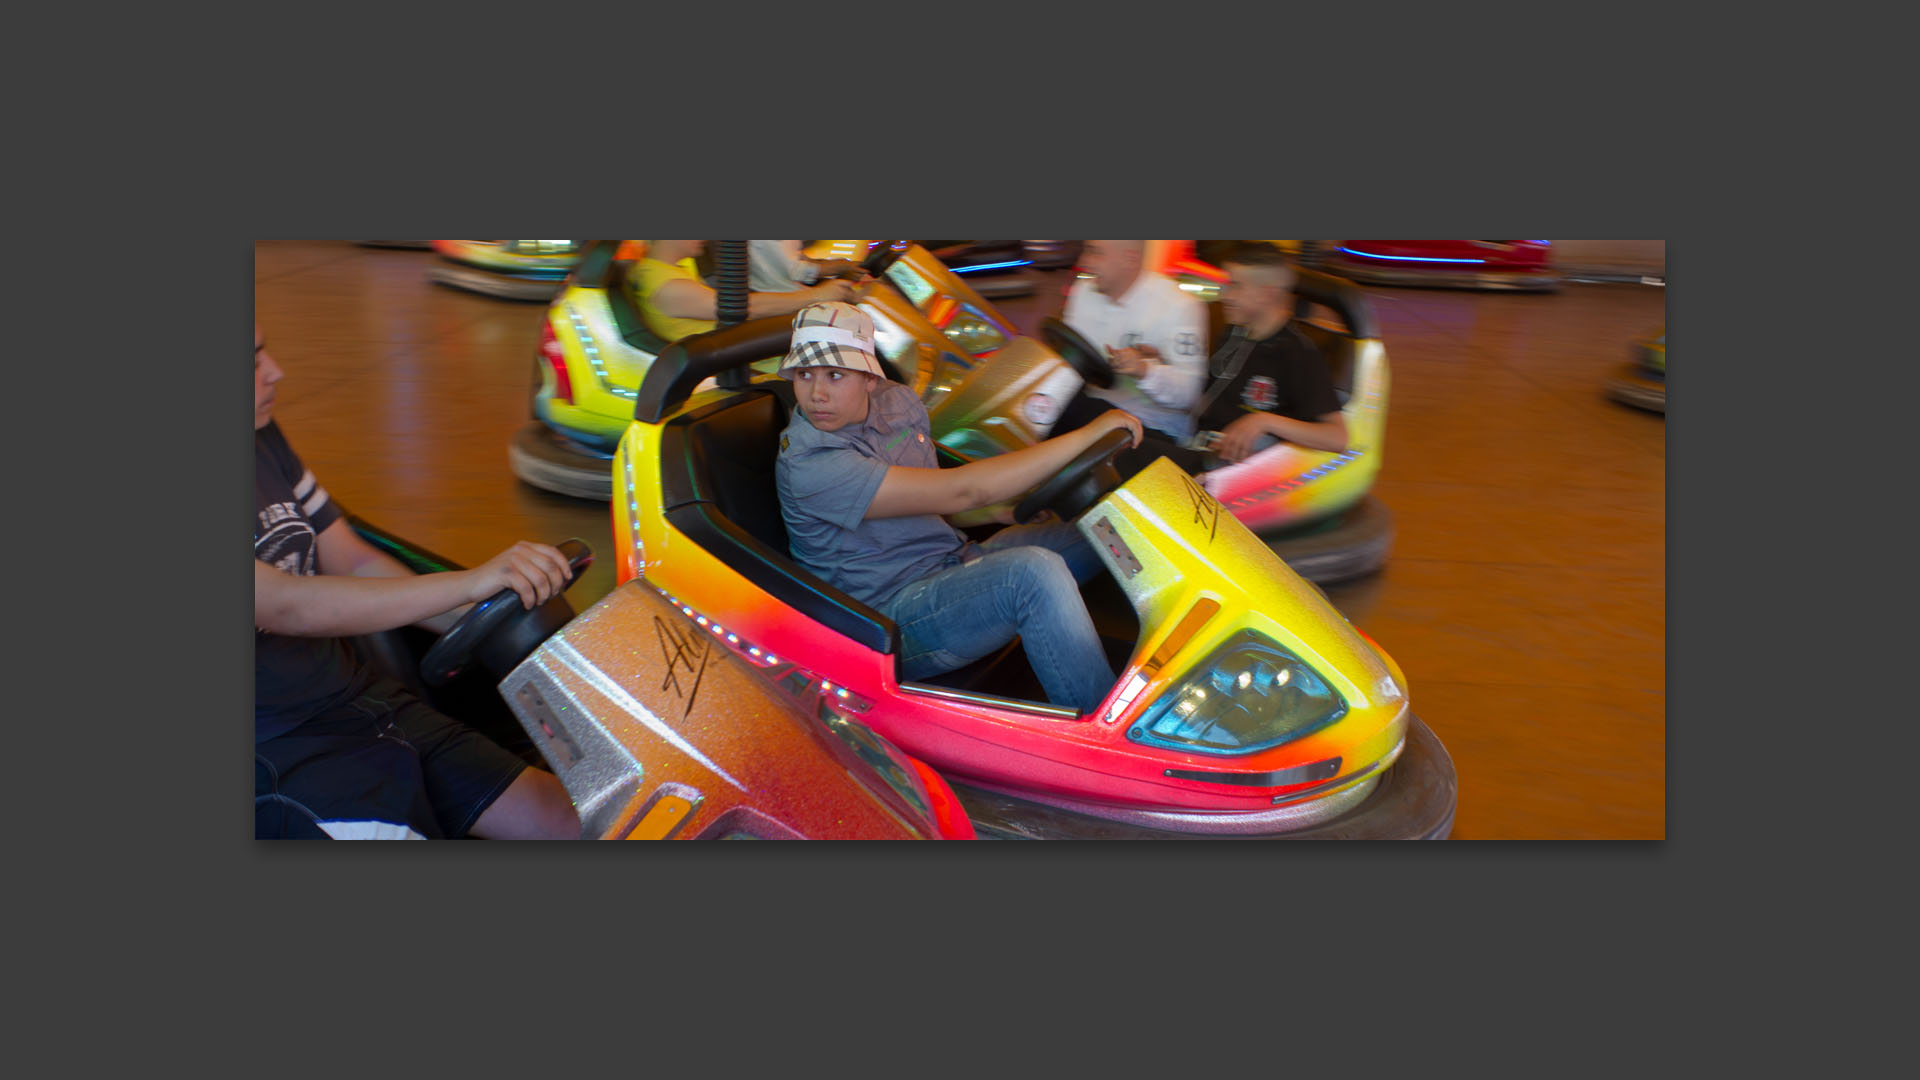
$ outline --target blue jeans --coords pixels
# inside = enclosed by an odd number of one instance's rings
[[[1050,702],[1089,713],[1106,697],[1116,679],[1077,587],[1104,568],[1096,553],[1071,524],[1058,521],[1003,529],[977,548],[982,554],[969,563],[956,564],[905,586],[879,609],[901,629],[901,678],[909,682],[953,670],[994,652],[1018,635]]]

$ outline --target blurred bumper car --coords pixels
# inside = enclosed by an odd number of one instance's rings
[[[1337,454],[1279,442],[1232,464],[1207,469],[1198,476],[1205,489],[1302,576],[1323,584],[1359,577],[1379,569],[1389,557],[1393,536],[1392,513],[1370,491],[1382,463],[1390,378],[1388,360],[1371,302],[1353,282],[1302,268],[1295,284],[1295,327],[1316,345],[1324,358],[1347,425],[1348,449]],[[937,443],[963,460],[1007,452],[1045,439],[1064,404],[1087,382],[1109,386],[1114,375],[1103,357],[1056,318],[1043,327],[1044,344],[1020,337],[963,373],[949,369],[946,379],[924,393]],[[1226,328],[1219,304],[1208,304],[1213,345],[1223,340]],[[1204,280],[1225,274],[1203,261],[1189,259],[1191,275]]]
[[[1473,240],[1435,241],[1346,241],[1335,245],[1322,264],[1327,271],[1365,284],[1489,290],[1550,291],[1558,289],[1564,279],[1551,266],[1551,242],[1538,240],[1498,241]]]
[[[1664,348],[1664,326],[1654,335],[1633,344],[1631,358],[1618,369],[1606,385],[1610,397],[1622,403],[1662,414],[1666,412],[1666,378]]]
[[[431,244],[442,260],[429,271],[431,280],[444,285],[506,299],[544,301],[552,299],[580,258],[581,242],[566,240],[515,240],[505,241],[435,240]]]
[[[856,719],[798,699],[654,592],[635,583],[622,586],[577,616],[562,595],[528,612],[510,589],[477,606],[441,638],[413,627],[354,639],[354,649],[372,665],[528,761],[554,770],[583,821],[583,837],[606,839],[969,839],[975,834],[954,791],[926,764],[909,757]],[[459,569],[458,565],[354,517],[356,531],[418,572]],[[561,545],[579,571],[592,558],[584,543]]]
[[[612,497],[611,454],[632,419],[636,391],[650,365],[668,344],[648,329],[625,288],[627,276],[644,249],[639,242],[593,241],[587,245],[576,272],[548,307],[534,364],[531,422],[515,434],[508,451],[513,470],[525,483],[562,494],[604,500]],[[860,260],[881,279],[858,303],[874,320],[880,356],[898,378],[932,400],[944,394],[982,361],[1014,340],[1018,333],[978,292],[923,247],[863,241],[821,241],[807,248],[809,256]]]

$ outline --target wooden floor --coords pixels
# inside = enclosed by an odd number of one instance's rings
[[[1415,709],[1452,752],[1461,786],[1455,838],[1661,839],[1665,833],[1665,420],[1606,400],[1601,387],[1636,339],[1665,322],[1664,290],[1644,285],[1572,285],[1552,296],[1371,288],[1392,370],[1386,461],[1375,491],[1396,516],[1397,542],[1382,574],[1327,590],[1336,605],[1394,656],[1409,676]],[[544,493],[517,482],[507,464],[508,437],[526,421],[541,305],[467,294],[428,282],[431,252],[367,248],[341,242],[258,242],[255,251],[256,316],[285,371],[274,411],[294,446],[341,505],[444,556],[475,565],[516,540],[582,538],[603,554],[612,550],[607,506]],[[1037,295],[995,304],[1025,330],[1059,309],[1068,271],[1053,271]],[[600,558],[568,596],[581,610],[613,588],[612,558]]]

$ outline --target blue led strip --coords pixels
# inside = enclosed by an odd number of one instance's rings
[[[1012,261],[952,268],[952,272],[956,274],[962,274],[994,269],[1018,267],[1032,265],[1032,260],[1016,260]]]
[[[1400,261],[1446,263],[1471,263],[1475,264],[1484,263],[1485,259],[1471,258],[1441,258],[1394,256],[1381,254],[1369,253],[1345,247],[1339,247],[1340,251],[1367,258]]]

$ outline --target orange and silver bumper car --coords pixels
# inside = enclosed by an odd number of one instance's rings
[[[576,616],[562,595],[528,612],[510,589],[479,605],[440,638],[413,627],[355,639],[356,652],[433,704],[560,777],[582,819],[584,837],[606,839],[969,839],[975,835],[955,792],[937,774],[857,720],[788,693],[651,590],[629,582]],[[457,564],[354,518],[359,533],[419,573],[459,568]],[[592,556],[578,540],[562,545],[578,572]]]

